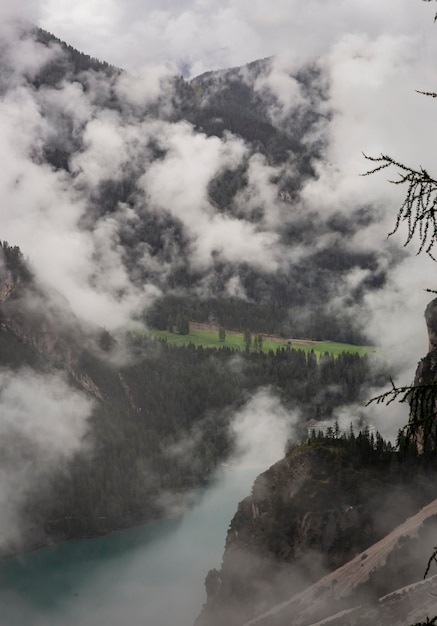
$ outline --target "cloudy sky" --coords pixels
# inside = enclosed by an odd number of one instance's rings
[[[432,22],[434,3],[426,5],[419,0],[307,0],[226,0],[219,2],[208,0],[76,0],[19,0],[20,12],[80,49],[123,68],[140,73],[151,63],[167,64],[187,74],[197,74],[206,70],[242,64],[255,59],[280,53],[300,57],[323,55],[344,35],[367,35],[371,40],[383,36],[403,36],[415,38],[418,47],[430,52],[435,33]],[[4,13],[11,11],[9,2],[2,0]]]

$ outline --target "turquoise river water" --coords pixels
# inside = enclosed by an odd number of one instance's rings
[[[222,466],[208,488],[198,493],[192,506],[179,518],[167,519],[145,526],[94,539],[68,542],[57,546],[0,562],[0,626],[191,626],[205,601],[204,580],[209,569],[220,566],[227,530],[240,500],[249,494],[255,477],[283,455],[284,444],[290,431],[290,416],[275,397],[265,390],[260,390],[236,416],[232,425],[238,452],[231,466]]]
[[[239,501],[250,492],[251,484],[257,472],[264,468],[222,468],[212,487],[199,494],[194,505],[180,518],[160,521],[141,527],[89,540],[73,541],[1,562],[0,567],[0,626],[191,626],[205,599],[204,579],[208,569],[220,565],[227,528]]]

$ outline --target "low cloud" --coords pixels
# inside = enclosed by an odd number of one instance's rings
[[[423,32],[427,36],[433,37],[432,23],[433,11],[421,3],[408,0],[388,0],[383,4],[370,3],[365,0],[358,0],[351,6],[327,0],[309,0],[304,7],[296,0],[276,0],[273,6],[266,0],[258,0],[255,5],[247,0],[227,0],[219,5],[209,1],[197,2],[186,0],[182,2],[150,0],[146,2],[113,0],[104,3],[104,10],[100,1],[79,0],[73,7],[67,2],[56,0],[40,0],[34,3],[38,10],[41,25],[89,53],[132,71],[139,71],[150,63],[165,61],[186,74],[197,75],[207,70],[240,65],[258,58],[284,53],[295,58],[322,56],[345,33],[357,34],[366,32],[375,37],[382,33],[391,34]]]
[[[124,250],[120,243],[120,233],[133,218],[125,205],[107,215],[92,217],[93,199],[105,181],[115,181],[124,177],[144,148],[144,143],[138,140],[138,121],[135,126],[122,120],[119,114],[101,109],[97,103],[104,78],[91,84],[87,93],[79,82],[70,82],[55,88],[44,87],[37,91],[27,81],[23,66],[12,55],[2,59],[5,72],[12,70],[20,79],[5,82],[8,88],[0,102],[0,127],[3,139],[2,148],[5,166],[0,176],[3,201],[0,211],[2,219],[2,238],[20,247],[31,260],[35,273],[40,280],[63,294],[76,314],[108,328],[115,328],[124,325],[147,306],[160,291],[154,286],[146,283],[133,285],[123,262]],[[73,152],[69,172],[53,169],[45,161],[45,150],[52,147]],[[48,58],[38,52],[43,48],[28,37],[23,39],[28,47],[26,55],[33,59],[35,73],[47,63]],[[8,31],[5,36],[12,47],[15,40]],[[89,227],[82,227],[85,220]]]
[[[296,428],[299,418],[299,412],[295,410],[291,411],[285,407],[270,388],[260,388],[251,398],[235,415],[231,423],[230,432],[235,441],[236,455],[235,460],[231,461],[240,468],[250,470],[253,466],[260,472],[262,467],[266,469],[275,462],[283,457],[287,440],[292,440],[296,438]]]
[[[93,403],[89,398],[70,387],[64,377],[59,374],[37,374],[31,370],[24,369],[14,373],[5,371],[0,372],[0,436],[2,443],[2,457],[0,471],[0,504],[2,512],[0,526],[0,549],[20,540],[20,534],[25,525],[25,520],[21,518],[20,509],[27,495],[37,488],[40,482],[52,472],[63,468],[67,460],[78,451],[84,449],[84,438],[88,429],[87,419],[91,416]]]

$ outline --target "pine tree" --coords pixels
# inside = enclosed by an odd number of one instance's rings
[[[412,167],[397,160],[389,155],[382,154],[378,157],[364,155],[366,159],[374,163],[375,167],[363,175],[371,175],[386,169],[395,168],[398,172],[398,179],[390,182],[396,185],[404,186],[407,190],[404,199],[398,211],[394,227],[389,236],[397,232],[401,225],[405,223],[407,227],[407,237],[404,245],[410,244],[415,237],[419,237],[419,248],[417,254],[424,252],[435,262],[434,247],[437,243],[437,178],[429,173],[423,166]],[[387,392],[370,400],[368,404],[372,402],[389,404],[396,400],[402,403],[407,402],[410,406],[410,419],[404,429],[406,433],[407,440],[416,440],[418,432],[425,448],[435,433],[435,427],[437,399],[437,381],[433,380],[423,384],[398,387],[391,380],[392,388]],[[437,99],[437,93],[418,91],[419,94]],[[436,290],[428,289],[430,293],[437,294]],[[424,0],[429,2],[433,0]]]
[[[226,339],[226,331],[224,327],[220,325],[218,333],[219,337],[219,341],[220,343],[224,343]]]
[[[246,328],[244,331],[244,342],[246,351],[249,351],[251,347],[252,343],[252,337],[250,329]]]

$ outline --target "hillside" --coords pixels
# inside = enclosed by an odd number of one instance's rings
[[[291,623],[297,626],[364,624],[369,622],[408,626],[410,619],[423,619],[437,610],[435,601],[426,597],[435,587],[435,578],[424,584],[420,583],[434,549],[437,515],[435,480],[436,454],[433,435],[435,427],[435,387],[427,389],[424,396],[409,395],[411,413],[407,431],[399,433],[397,449],[367,429],[356,436],[352,430],[347,434],[333,431],[317,434],[313,431],[306,444],[294,448],[281,460],[256,479],[250,496],[241,502],[228,530],[221,569],[209,571],[205,582],[207,600],[195,626],[245,625],[284,626]],[[435,383],[437,300],[432,300],[425,312],[429,341],[429,353],[418,363],[415,385]]]
[[[189,490],[206,483],[219,462],[233,452],[232,417],[261,388],[275,394],[289,411],[303,408],[298,430],[305,433],[307,419],[328,419],[338,407],[361,398],[367,385],[383,384],[384,374],[371,372],[369,357],[345,353],[335,358],[327,354],[318,362],[314,354],[286,347],[274,353],[236,353],[230,348],[174,347],[136,334],[113,337],[106,331],[75,316],[64,298],[40,283],[32,273],[19,248],[2,243],[0,261],[0,401],[4,417],[1,467],[13,488],[17,480],[24,490],[17,501],[7,490],[0,493],[5,509],[15,522],[2,535],[0,553],[5,554],[75,537],[88,537],[135,525],[182,510]]]
[[[336,611],[361,604],[368,595],[378,597],[421,579],[433,544],[434,526],[426,533],[419,550],[416,544],[403,555],[390,556],[390,573],[379,574],[372,558],[373,549],[382,563],[386,561],[373,546],[378,540],[388,546],[385,536],[407,517],[413,515],[435,495],[434,471],[413,458],[401,461],[396,453],[380,440],[374,447],[361,434],[358,438],[314,440],[314,444],[296,448],[256,480],[251,495],[241,502],[229,528],[222,565],[219,571],[211,570],[206,580],[208,600],[195,625],[219,626],[226,624],[256,623],[281,625],[290,623],[309,624],[329,614],[330,601],[334,592]],[[344,579],[352,580],[352,572],[362,573],[361,564],[365,559],[371,573],[369,584],[359,591],[358,581],[347,591],[340,571],[347,571]],[[296,621],[305,606],[311,614],[311,619]]]
[[[349,244],[359,232],[379,220],[379,210],[366,204],[323,215],[316,204],[307,206],[299,195],[308,182],[317,179],[317,162],[323,162],[326,140],[324,129],[331,115],[325,104],[330,84],[316,61],[305,65],[283,78],[295,87],[296,97],[285,108],[271,86],[277,71],[275,58],[256,61],[244,67],[208,73],[190,81],[171,76],[162,79],[155,94],[148,96],[136,78],[78,52],[45,31],[25,30],[19,34],[24,45],[35,45],[35,55],[47,60],[32,72],[14,68],[11,56],[3,55],[3,91],[14,99],[19,84],[41,116],[35,123],[35,145],[29,146],[29,158],[47,176],[46,166],[52,168],[50,178],[68,190],[63,204],[73,203],[73,227],[95,266],[82,268],[84,283],[129,303],[130,315],[162,330],[170,326],[181,311],[197,322],[215,322],[229,328],[281,335],[366,344],[365,309],[358,316],[353,312],[368,292],[383,289],[387,273],[404,254],[390,244],[384,253]],[[115,265],[120,265],[117,285],[98,278]],[[13,237],[15,243],[25,247],[27,242]]]
[[[0,214],[0,559],[73,539],[90,538],[184,513],[201,491],[215,483],[223,464],[230,476],[241,455],[240,441],[258,435],[257,420],[265,431],[280,420],[285,455],[256,479],[250,494],[240,503],[228,529],[222,562],[206,574],[206,601],[194,626],[303,626],[381,624],[407,626],[437,611],[435,569],[422,581],[437,529],[437,428],[435,419],[437,362],[437,300],[426,309],[430,351],[418,364],[414,389],[392,387],[385,400],[400,399],[410,407],[410,420],[394,445],[371,426],[372,412],[362,406],[402,372],[418,345],[405,320],[421,299],[412,293],[428,285],[426,267],[412,261],[396,236],[382,244],[386,232],[405,234],[407,245],[419,234],[420,250],[431,254],[437,238],[435,215],[437,180],[422,167],[414,170],[407,164],[428,157],[416,137],[430,129],[423,111],[401,95],[407,68],[416,68],[416,77],[426,83],[429,71],[399,18],[395,31],[378,31],[375,12],[347,34],[340,30],[320,57],[270,57],[185,79],[164,64],[149,65],[138,77],[77,50],[59,38],[24,21],[2,20],[0,27]],[[377,155],[386,139],[400,161],[385,155],[368,157],[372,172],[399,167],[398,192],[407,183],[406,200],[356,183],[366,166],[361,150]],[[404,357],[389,365],[374,357],[380,340]],[[417,131],[399,132],[406,106],[423,125]],[[72,588],[66,601],[73,611],[78,593]],[[310,37],[325,39],[324,25]],[[259,22],[258,6],[250,18]]]
[[[208,482],[219,462],[233,453],[234,439],[231,427],[235,414],[260,392],[269,394],[286,411],[297,437],[307,434],[307,421],[334,419],[337,411],[366,398],[366,388],[383,385],[388,376],[366,356],[323,354],[318,362],[314,354],[287,346],[273,354],[256,351],[236,355],[232,348],[175,347],[143,337],[144,323],[165,331],[181,317],[254,333],[363,342],[365,319],[347,305],[360,302],[368,290],[380,289],[399,253],[394,247],[383,260],[364,248],[348,245],[348,238],[378,217],[375,209],[364,205],[345,218],[331,213],[321,220],[316,206],[304,207],[299,193],[307,181],[315,179],[326,141],[323,128],[330,115],[325,102],[329,84],[316,61],[302,66],[286,77],[297,95],[285,109],[270,83],[277,70],[275,58],[256,61],[244,67],[205,74],[190,81],[166,73],[153,85],[79,52],[55,36],[22,22],[4,25],[0,42],[0,110],[3,134],[2,239],[0,266],[0,398],[3,418],[2,471],[6,478],[0,490],[0,504],[5,511],[0,550],[2,555],[74,537],[87,537],[134,525],[182,510],[189,491]],[[125,328],[141,329],[127,335]]]

